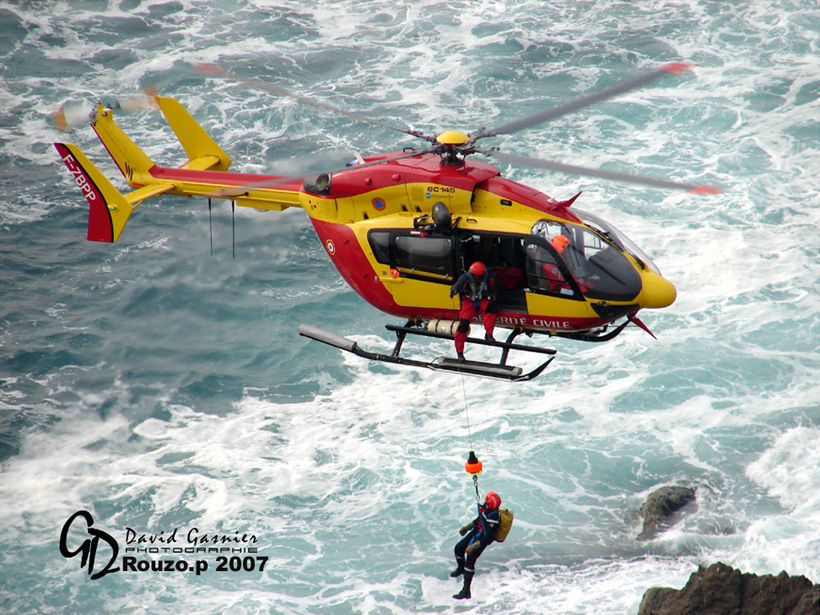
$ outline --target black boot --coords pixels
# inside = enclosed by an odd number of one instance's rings
[[[474,574],[473,572],[465,571],[464,576],[463,586],[461,590],[458,594],[453,595],[453,599],[471,599],[471,591],[470,591],[472,579]]]
[[[448,575],[452,578],[456,578],[464,573],[464,569],[465,559],[456,557],[457,568],[452,572]]]

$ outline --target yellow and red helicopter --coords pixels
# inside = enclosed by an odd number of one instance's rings
[[[73,143],[55,143],[56,148],[90,205],[88,240],[117,242],[134,209],[148,198],[164,194],[228,199],[239,206],[278,211],[297,206],[307,211],[317,235],[342,277],[362,298],[383,312],[407,320],[403,326],[387,325],[398,337],[391,355],[365,351],[352,340],[303,323],[300,334],[370,359],[510,380],[528,380],[539,375],[555,356],[553,349],[513,342],[519,334],[541,334],[595,342],[611,340],[631,323],[649,331],[637,316],[639,310],[664,308],[675,302],[676,289],[634,243],[603,219],[572,207],[580,194],[562,201],[502,176],[495,166],[471,158],[478,153],[500,162],[705,194],[717,192],[716,188],[630,175],[503,153],[496,147],[479,147],[480,140],[526,129],[649,83],[665,75],[689,70],[688,64],[671,63],[583,98],[488,129],[484,127],[470,134],[452,130],[433,136],[395,127],[253,79],[240,77],[217,67],[200,67],[215,77],[228,79],[425,140],[426,146],[355,159],[341,169],[305,178],[228,172],[231,159],[176,99],[149,92],[148,100],[163,113],[190,160],[179,168],[157,166],[113,121],[118,105],[97,104],[90,123],[133,191],[123,195]],[[511,330],[505,342],[470,337],[467,342],[500,348],[498,364],[439,357],[429,363],[400,356],[407,333],[452,339],[459,312],[459,296],[450,297],[450,286],[475,260],[484,263],[497,277],[499,309],[497,326]],[[528,373],[506,363],[511,350],[538,353],[550,357]],[[54,114],[58,127],[68,128],[63,109]]]

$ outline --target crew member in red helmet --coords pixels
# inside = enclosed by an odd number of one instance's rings
[[[475,570],[475,562],[489,544],[495,541],[496,530],[500,520],[499,509],[502,500],[495,492],[489,491],[486,496],[483,505],[478,505],[478,516],[469,524],[462,527],[459,532],[463,537],[456,545],[454,549],[457,567],[450,575],[454,578],[464,574],[463,586],[460,592],[454,595],[454,599],[471,599],[471,584]]]
[[[499,310],[496,294],[496,279],[493,273],[487,270],[486,266],[480,261],[476,261],[470,266],[469,270],[460,276],[456,283],[451,286],[450,298],[461,292],[461,307],[459,315],[459,324],[454,336],[457,355],[460,360],[464,360],[464,347],[470,328],[470,324],[476,313],[483,313],[483,323],[485,331],[485,340],[494,341],[493,335],[495,323]]]

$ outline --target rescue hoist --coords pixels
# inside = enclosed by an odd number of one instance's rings
[[[475,488],[477,501],[480,505],[481,501],[478,484],[478,476],[483,470],[482,462],[478,459],[473,450],[470,450],[467,461],[465,464],[465,470],[467,474],[472,475],[473,481]]]

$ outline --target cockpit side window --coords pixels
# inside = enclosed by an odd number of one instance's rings
[[[561,296],[567,298],[580,298],[577,292],[577,286],[564,265],[553,249],[547,247],[545,242],[534,237],[526,239],[524,248],[526,263],[527,285],[531,290],[540,294],[549,294]]]
[[[640,275],[619,246],[584,226],[575,224],[570,225],[548,220],[542,220],[533,225],[532,233],[550,243],[576,280],[582,292],[589,298],[620,301],[631,301],[637,296],[642,287]]]

